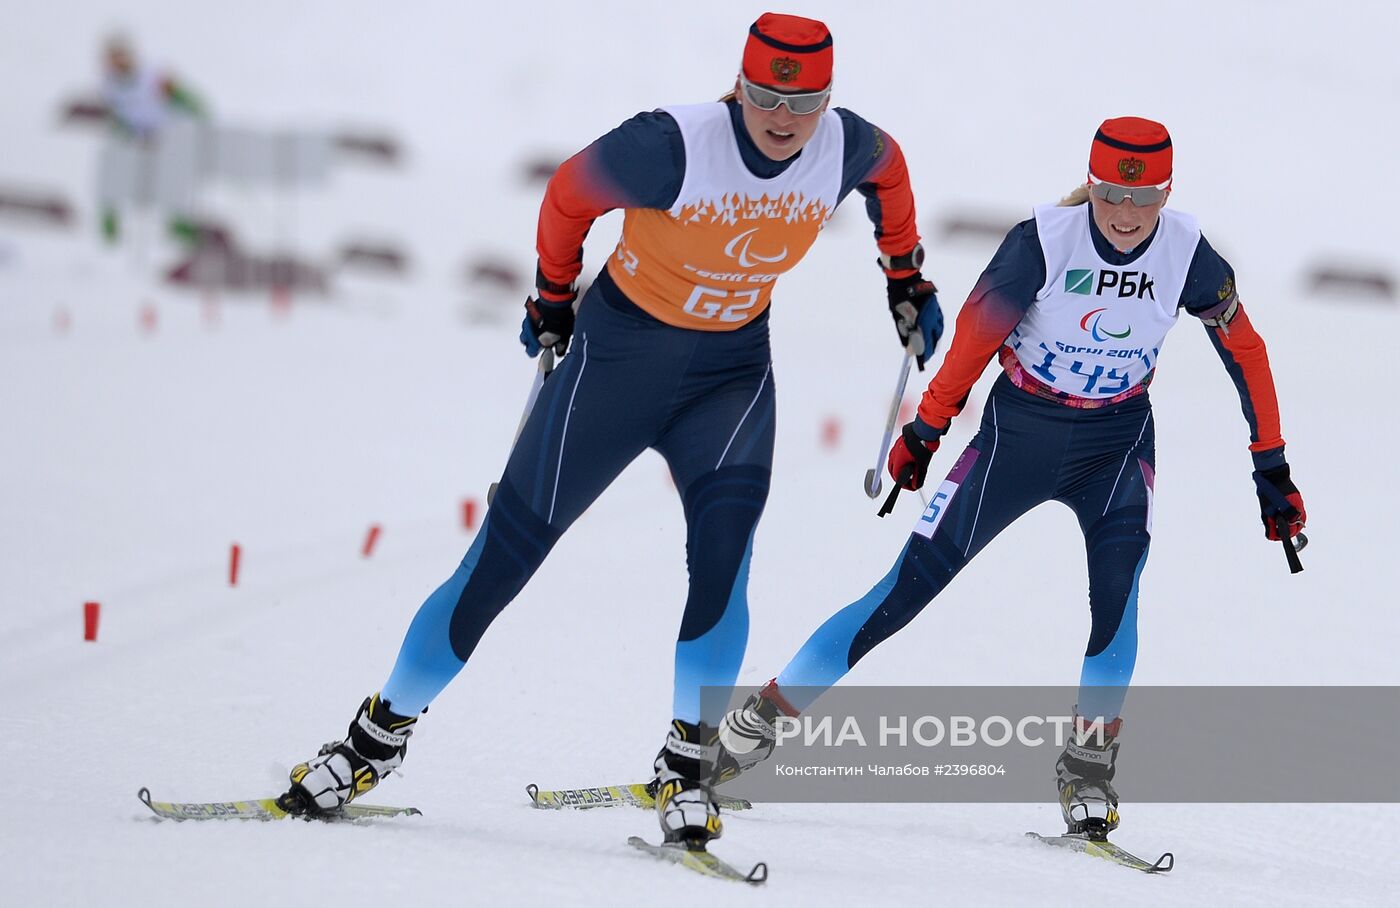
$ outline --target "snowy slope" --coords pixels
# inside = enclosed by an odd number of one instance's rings
[[[61,188],[79,203],[86,229],[68,234],[0,225],[0,680],[9,695],[0,723],[21,804],[37,813],[0,819],[5,904],[154,904],[402,898],[413,904],[645,904],[692,895],[766,904],[1080,904],[1086,893],[1136,904],[1395,904],[1395,805],[1126,806],[1120,844],[1141,852],[1176,851],[1178,869],[1154,879],[1029,844],[1019,833],[1058,824],[1049,783],[1045,805],[767,805],[727,820],[722,856],[770,861],[773,877],[762,892],[698,880],[630,854],[620,843],[655,826],[639,811],[535,814],[522,787],[626,781],[644,774],[668,720],[672,647],[685,585],[682,515],[659,457],[644,455],[576,526],[421,724],[405,770],[372,800],[421,806],[425,817],[370,826],[156,824],[133,797],[142,784],[164,799],[222,799],[277,791],[289,765],[342,731],[360,697],[384,681],[412,612],[470,544],[458,508],[498,476],[533,369],[514,343],[514,297],[496,322],[464,321],[463,261],[486,252],[530,269],[539,186],[521,181],[522,159],[570,152],[641,108],[715,97],[727,87],[754,4],[527,3],[402,9],[372,3],[134,4],[121,16],[87,1],[31,10],[0,33],[1,182]],[[911,161],[931,263],[951,316],[995,245],[940,235],[942,219],[969,210],[1012,221],[1080,180],[1092,130],[1104,116],[1136,113],[1165,120],[1177,141],[1176,206],[1193,212],[1235,268],[1253,319],[1270,342],[1294,473],[1308,500],[1313,541],[1295,578],[1259,534],[1239,402],[1200,329],[1185,322],[1171,338],[1153,391],[1160,447],[1154,549],[1144,580],[1137,682],[1148,684],[1400,684],[1391,484],[1396,441],[1386,367],[1361,345],[1396,331],[1395,304],[1312,295],[1304,280],[1311,264],[1335,260],[1400,271],[1388,163],[1399,136],[1395,9],[1386,2],[1181,4],[1124,14],[1121,3],[883,4],[875,22],[856,5],[814,1],[794,10],[827,19],[837,38],[838,100],[892,132]],[[345,168],[326,192],[303,194],[295,223],[305,253],[324,256],[349,232],[377,232],[410,244],[416,266],[405,284],[358,283],[278,316],[261,297],[202,300],[157,286],[125,256],[97,248],[88,191],[96,148],[91,136],[53,129],[55,105],[93,81],[98,40],[116,23],[203,90],[224,119],[248,125],[387,126],[410,147],[401,172]],[[773,319],[780,416],[775,482],[754,553],[747,683],[770,678],[819,622],[885,573],[917,512],[911,495],[883,522],[857,486],[873,455],[897,358],[866,224],[853,203],[778,292]],[[849,684],[1074,683],[1087,629],[1081,542],[1067,510],[1033,512],[974,562],[935,606],[850,673]],[[220,199],[251,243],[270,243],[279,228],[264,199],[232,191]],[[587,261],[596,268],[615,239],[615,215],[594,228]],[[81,642],[81,603],[103,602],[100,642]],[[1003,579],[1041,577],[1038,604],[1018,602]],[[241,584],[226,585],[231,542],[244,547]],[[834,417],[844,429],[836,450],[819,445],[821,424]],[[956,450],[976,426],[974,405],[944,449]],[[369,524],[385,528],[372,559],[358,554]],[[153,334],[139,328],[144,307],[158,313]]]

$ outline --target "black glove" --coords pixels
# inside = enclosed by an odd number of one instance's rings
[[[573,302],[577,295],[576,290],[567,300],[556,302],[528,296],[525,305],[526,313],[519,338],[526,350],[527,355],[534,359],[546,347],[553,347],[555,354],[561,356],[566,352],[574,329],[575,317]]]
[[[922,371],[928,358],[933,355],[944,328],[943,314],[936,295],[936,286],[917,272],[909,277],[899,279],[887,278],[887,292],[890,310],[902,344],[916,359],[918,368]]]
[[[1253,473],[1261,511],[1261,518],[1264,525],[1267,538],[1276,541],[1284,537],[1280,535],[1280,523],[1288,538],[1297,536],[1306,524],[1307,515],[1301,494],[1291,479],[1289,467],[1286,463],[1280,466]]]

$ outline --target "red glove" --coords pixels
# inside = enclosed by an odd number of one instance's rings
[[[887,464],[889,475],[899,484],[906,469],[913,468],[901,485],[905,488],[917,491],[925,482],[933,453],[937,450],[943,433],[917,419],[904,426],[900,437],[891,448]],[[933,439],[925,438],[920,429],[925,433],[935,433]]]
[[[1277,527],[1280,522],[1284,522],[1288,538],[1296,537],[1305,526],[1307,517],[1303,500],[1300,493],[1291,479],[1288,464],[1264,471],[1256,471],[1254,477],[1261,510],[1261,516],[1268,540],[1278,541],[1281,537]]]

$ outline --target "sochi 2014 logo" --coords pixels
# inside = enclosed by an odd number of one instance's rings
[[[1081,320],[1080,325],[1081,329],[1089,333],[1096,342],[1102,342],[1112,339],[1125,339],[1132,333],[1130,324],[1122,333],[1116,333],[1101,326],[1102,313],[1106,311],[1106,308],[1098,308],[1086,313]]]

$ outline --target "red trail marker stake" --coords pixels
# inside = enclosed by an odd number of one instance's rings
[[[477,501],[471,497],[462,501],[462,512],[463,528],[467,530],[474,530],[477,525]]]
[[[382,530],[378,524],[372,524],[369,529],[362,548],[362,557],[366,558],[370,557]]]
[[[271,295],[271,308],[274,316],[284,319],[290,315],[292,300],[289,287],[278,285],[272,288]]]
[[[237,586],[239,574],[241,553],[241,548],[239,544],[235,543],[231,545],[229,568],[229,586]]]
[[[822,423],[821,438],[822,446],[829,450],[834,450],[839,447],[842,433],[842,423],[838,417],[830,416]]]
[[[95,642],[97,638],[100,604],[94,601],[84,602],[84,641]]]
[[[213,330],[220,326],[221,316],[220,304],[216,295],[211,291],[207,291],[203,297],[202,306],[202,317],[205,328]]]

